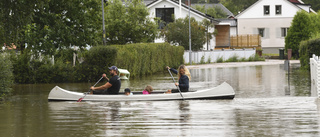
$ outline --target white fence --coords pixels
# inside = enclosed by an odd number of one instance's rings
[[[254,49],[224,49],[226,50],[221,50],[205,51],[191,52],[191,57],[192,63],[200,63],[202,58],[204,62],[208,62],[210,59],[210,62],[215,62],[218,60],[216,59],[222,58],[224,61],[234,56],[236,56],[240,59],[243,58],[247,59],[251,56],[254,56],[256,52],[256,50]],[[189,55],[190,54],[189,51],[185,51],[184,54],[184,60],[186,64],[190,62]]]
[[[310,67],[311,83],[311,91],[312,93],[316,93],[319,98],[320,96],[320,85],[319,81],[320,77],[320,61],[318,56],[313,55],[312,59],[311,57],[310,60]]]

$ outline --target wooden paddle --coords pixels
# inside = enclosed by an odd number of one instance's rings
[[[184,100],[184,98],[180,90],[179,86],[176,85],[177,88],[183,100]],[[176,83],[174,78],[169,68],[168,69],[168,70],[172,78],[174,83]]]
[[[88,93],[89,95],[89,93],[91,89],[90,88],[86,94],[85,92],[85,95],[77,100],[77,102],[81,102]],[[98,82],[99,84],[100,80],[104,77],[102,77],[92,86],[94,87]]]

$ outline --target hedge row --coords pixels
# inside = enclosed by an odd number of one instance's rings
[[[320,56],[320,38],[314,38],[316,39],[312,39],[305,41],[301,42],[300,45],[299,49],[300,59],[301,68],[306,70],[310,70],[310,64],[309,66],[310,59],[312,56],[314,54],[318,56]]]
[[[13,63],[13,71],[16,84],[17,83],[52,83],[75,82],[82,82],[95,81],[104,73],[108,74],[107,67],[115,65],[119,68],[128,69],[132,77],[137,77],[150,74],[164,70],[166,66],[176,67],[183,63],[183,55],[184,51],[183,47],[172,46],[167,43],[162,43],[160,44],[155,43],[151,44],[133,44],[123,45],[101,46],[96,46],[87,51],[83,52],[77,57],[84,61],[73,66],[72,64],[73,56],[71,56],[73,51],[69,50],[60,50],[55,56],[55,63],[52,65],[52,58],[46,57],[39,59],[34,59],[29,52],[26,51],[20,55],[11,54],[11,60]]]
[[[146,75],[155,73],[156,72],[163,71],[167,65],[168,66],[176,67],[178,66],[184,62],[183,60],[184,48],[180,46],[176,47],[177,46],[171,46],[170,44],[166,43],[147,43],[143,44],[139,44],[117,45],[113,45],[114,48],[115,46],[118,50],[117,56],[115,64],[120,68],[122,68],[126,69],[130,72],[132,77]]]
[[[2,100],[2,98],[5,94],[9,93],[12,89],[11,90],[11,86],[13,83],[13,75],[12,70],[13,70],[11,61],[9,59],[5,54],[0,53],[0,100]]]

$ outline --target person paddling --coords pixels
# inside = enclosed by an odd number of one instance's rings
[[[119,92],[121,85],[121,81],[119,76],[118,75],[118,68],[116,66],[113,66],[109,67],[109,72],[112,78],[108,79],[106,76],[106,74],[103,74],[102,77],[105,77],[108,81],[107,83],[103,85],[98,87],[93,87],[93,86],[89,89],[91,89],[91,93],[89,94],[115,94],[113,95],[119,94]]]
[[[189,90],[189,80],[191,80],[191,75],[189,71],[186,67],[185,65],[180,65],[178,69],[178,71],[174,69],[169,67],[168,65],[167,68],[168,69],[170,69],[173,73],[178,74],[178,77],[179,83],[175,83],[176,86],[179,86],[179,88],[181,92],[188,92]],[[170,89],[165,93],[175,93],[179,92],[179,90],[177,89]]]

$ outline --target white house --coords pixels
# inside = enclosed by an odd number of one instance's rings
[[[149,10],[150,15],[148,16],[152,18],[157,17],[158,17],[162,20],[167,23],[173,22],[172,18],[172,14],[174,15],[175,19],[182,18],[189,16],[189,6],[185,4],[184,5],[184,1],[180,2],[175,0],[145,0],[146,5]],[[219,22],[218,21],[207,15],[203,13],[192,8],[190,10],[190,16],[195,18],[196,20],[200,22],[204,19],[210,20],[213,24],[217,24]],[[210,40],[208,45],[207,43],[203,46],[203,50],[207,50],[214,49],[215,45],[215,37],[214,37]],[[160,38],[161,39],[156,39],[155,42],[164,42],[164,40]],[[215,31],[214,30],[214,27],[208,30],[211,32]]]
[[[309,4],[305,4],[300,0],[258,0],[258,1],[242,12],[236,16],[237,22],[237,31],[238,35],[255,34],[260,34],[262,38],[261,39],[261,45],[264,53],[279,53],[279,48],[285,48],[285,38],[287,34],[288,29],[291,25],[291,23],[296,13],[301,10],[304,10],[308,12],[314,12]]]

